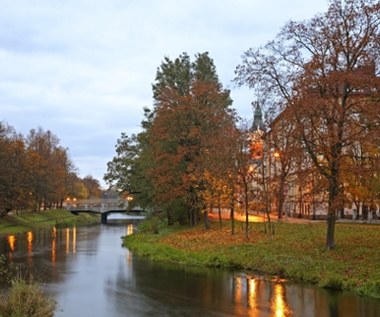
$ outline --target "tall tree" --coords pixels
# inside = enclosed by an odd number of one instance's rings
[[[213,61],[207,53],[197,54],[193,63],[185,52],[173,61],[166,57],[157,71],[156,78],[153,88],[154,105],[153,110],[145,109],[145,118],[142,123],[143,131],[137,135],[129,137],[123,134],[116,147],[117,155],[108,165],[108,173],[104,176],[109,183],[116,183],[121,188],[134,192],[139,202],[147,204],[157,209],[165,210],[170,224],[176,219],[185,220],[193,225],[197,223],[201,212],[207,212],[203,194],[207,187],[207,173],[212,173],[216,178],[220,178],[223,162],[228,162],[225,158],[230,151],[220,151],[227,143],[227,138],[231,138],[235,122],[235,114],[229,107],[231,103],[228,90],[223,89],[219,81]],[[227,175],[227,167],[223,171]]]
[[[207,186],[204,175],[206,171],[213,171],[217,166],[218,157],[224,154],[219,150],[225,136],[224,129],[234,124],[233,113],[228,107],[231,103],[229,96],[229,91],[223,89],[219,82],[213,62],[207,53],[196,55],[195,61],[191,64],[187,55],[183,54],[173,62],[167,58],[157,72],[156,83],[153,87],[155,100],[154,117],[149,136],[149,142],[152,147],[155,164],[150,173],[156,187],[161,189],[157,197],[162,202],[168,202],[172,200],[182,200],[185,207],[190,224],[195,225],[198,221],[199,215],[205,208],[205,203],[202,198],[202,193]]]
[[[237,84],[246,84],[260,92],[263,102],[271,109],[287,107],[291,109],[301,143],[320,175],[325,178],[328,184],[328,212],[326,242],[326,249],[332,249],[335,244],[334,234],[337,211],[341,209],[343,204],[342,163],[349,149],[357,142],[369,137],[372,132],[379,129],[379,98],[380,84],[378,75],[380,42],[380,5],[378,1],[366,0],[332,0],[327,12],[304,22],[290,22],[286,24],[275,40],[256,50],[250,49],[243,56],[243,63],[236,68]]]
[[[68,157],[67,150],[60,146],[58,137],[50,131],[45,131],[41,128],[30,130],[29,134],[26,139],[27,154],[29,158],[29,166],[32,176],[32,195],[37,205],[38,210],[42,207],[45,209],[52,206],[57,203],[61,204],[65,195],[65,189],[66,179],[73,170],[73,165]]]
[[[98,180],[93,178],[91,175],[88,175],[84,177],[82,181],[87,189],[89,198],[100,198],[102,193],[101,187],[99,182]]]
[[[9,211],[16,209],[24,209],[29,207],[30,195],[30,180],[31,174],[28,168],[28,164],[24,141],[21,135],[17,134],[13,128],[4,122],[0,122],[0,205],[0,215],[3,215]]]

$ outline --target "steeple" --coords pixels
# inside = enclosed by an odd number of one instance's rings
[[[254,118],[251,129],[251,132],[254,132],[259,130],[263,132],[265,131],[265,126],[263,120],[263,116],[261,108],[257,102],[255,107],[254,114]]]

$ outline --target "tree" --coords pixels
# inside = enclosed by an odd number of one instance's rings
[[[293,119],[291,113],[289,117],[285,110],[281,115],[271,122],[270,129],[264,136],[268,153],[267,154],[270,172],[268,181],[273,184],[271,191],[273,191],[276,203],[276,210],[278,215],[278,219],[282,219],[284,211],[284,204],[286,197],[286,189],[291,182],[296,167],[296,163],[301,161],[301,166],[303,163],[303,153],[300,148],[296,131],[296,123]]]
[[[83,183],[87,189],[88,193],[88,198],[100,198],[102,193],[102,192],[99,181],[98,180],[93,178],[91,175],[86,175],[82,180]]]
[[[66,180],[69,175],[74,169],[73,165],[68,156],[67,149],[60,146],[58,137],[50,131],[45,131],[41,128],[30,130],[29,134],[26,139],[26,147],[28,158],[29,169],[32,175],[31,188],[31,195],[35,201],[38,210],[43,207],[44,209],[62,204],[64,198],[66,194]]]
[[[229,107],[231,103],[228,90],[223,89],[219,82],[214,64],[208,53],[197,54],[193,63],[185,52],[173,61],[166,57],[157,71],[156,78],[153,88],[154,105],[153,110],[145,109],[145,119],[142,123],[143,131],[137,135],[129,137],[124,134],[116,146],[117,156],[109,163],[106,178],[108,182],[117,184],[126,191],[135,191],[138,201],[150,205],[156,209],[166,211],[169,225],[176,220],[196,225],[202,212],[207,216],[205,197],[204,193],[208,185],[207,173],[212,173],[215,178],[220,178],[223,173],[227,175],[227,167],[221,172],[227,161],[226,156],[229,151],[221,151],[225,142],[231,135],[230,131],[234,128],[235,114]]]
[[[13,128],[4,122],[0,122],[0,194],[0,215],[3,215],[12,210],[24,208],[30,206],[30,179],[31,175],[28,169],[26,152],[25,149],[25,144],[21,135],[17,134]]]
[[[196,225],[201,211],[205,212],[205,203],[201,196],[208,185],[204,176],[207,171],[213,173],[219,168],[218,159],[224,155],[220,148],[227,136],[224,132],[234,125],[234,114],[228,107],[231,103],[229,96],[229,91],[223,89],[218,80],[213,62],[206,53],[196,55],[196,61],[191,64],[187,55],[183,54],[173,62],[167,58],[157,73],[156,83],[153,87],[155,100],[154,117],[149,133],[149,140],[153,153],[154,165],[149,174],[156,188],[161,189],[157,194],[157,199],[162,203],[174,200],[181,200],[186,208],[189,221],[191,225]]]
[[[268,43],[265,47],[245,52],[242,64],[237,67],[237,84],[246,84],[255,89],[261,94],[261,101],[273,110],[287,107],[292,114],[301,145],[310,158],[319,174],[326,179],[328,186],[328,212],[326,242],[326,247],[329,251],[335,246],[335,224],[337,211],[343,206],[342,163],[350,148],[357,142],[369,137],[370,133],[379,129],[379,97],[380,85],[376,70],[380,63],[380,33],[379,29],[380,19],[380,5],[377,1],[367,0],[332,0],[327,12],[304,22],[290,22],[286,24],[275,40]]]

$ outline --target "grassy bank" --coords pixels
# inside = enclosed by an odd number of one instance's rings
[[[72,214],[68,211],[63,209],[58,209],[56,210],[52,210],[29,213],[24,213],[17,215],[9,215],[3,218],[0,218],[0,235],[20,233],[33,230],[48,228],[55,226],[62,227],[67,227],[75,225],[82,225],[100,222],[99,217],[84,213],[77,216]]]
[[[271,237],[264,233],[263,224],[259,223],[251,224],[251,236],[247,242],[241,227],[233,237],[227,222],[221,230],[215,222],[209,231],[201,227],[186,229],[179,227],[170,228],[164,227],[156,234],[145,231],[125,238],[124,245],[141,255],[148,256],[156,260],[168,261],[186,264],[229,268],[243,270],[252,270],[300,281],[304,281],[322,287],[354,291],[363,295],[380,298],[380,226],[372,225],[346,224],[336,224],[336,249],[329,252],[324,251],[326,228],[324,223],[295,224],[289,223],[275,223],[275,235]]]

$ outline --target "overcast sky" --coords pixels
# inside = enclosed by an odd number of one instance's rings
[[[152,105],[152,86],[156,71],[165,56],[174,59],[186,51],[193,61],[195,54],[208,51],[216,66],[217,72],[224,87],[230,89],[234,107],[240,116],[250,119],[252,115],[252,93],[246,88],[236,88],[232,82],[235,68],[241,61],[241,55],[250,48],[262,45],[273,38],[288,20],[306,20],[318,13],[325,12],[329,4],[326,0],[113,0],[0,0],[0,121],[4,121],[26,136],[30,129],[41,127],[57,135],[62,146],[68,148],[70,156],[81,176],[91,175],[101,181],[106,170],[106,163],[112,159],[116,142],[123,131],[129,134],[138,132],[143,112],[141,108]]]

